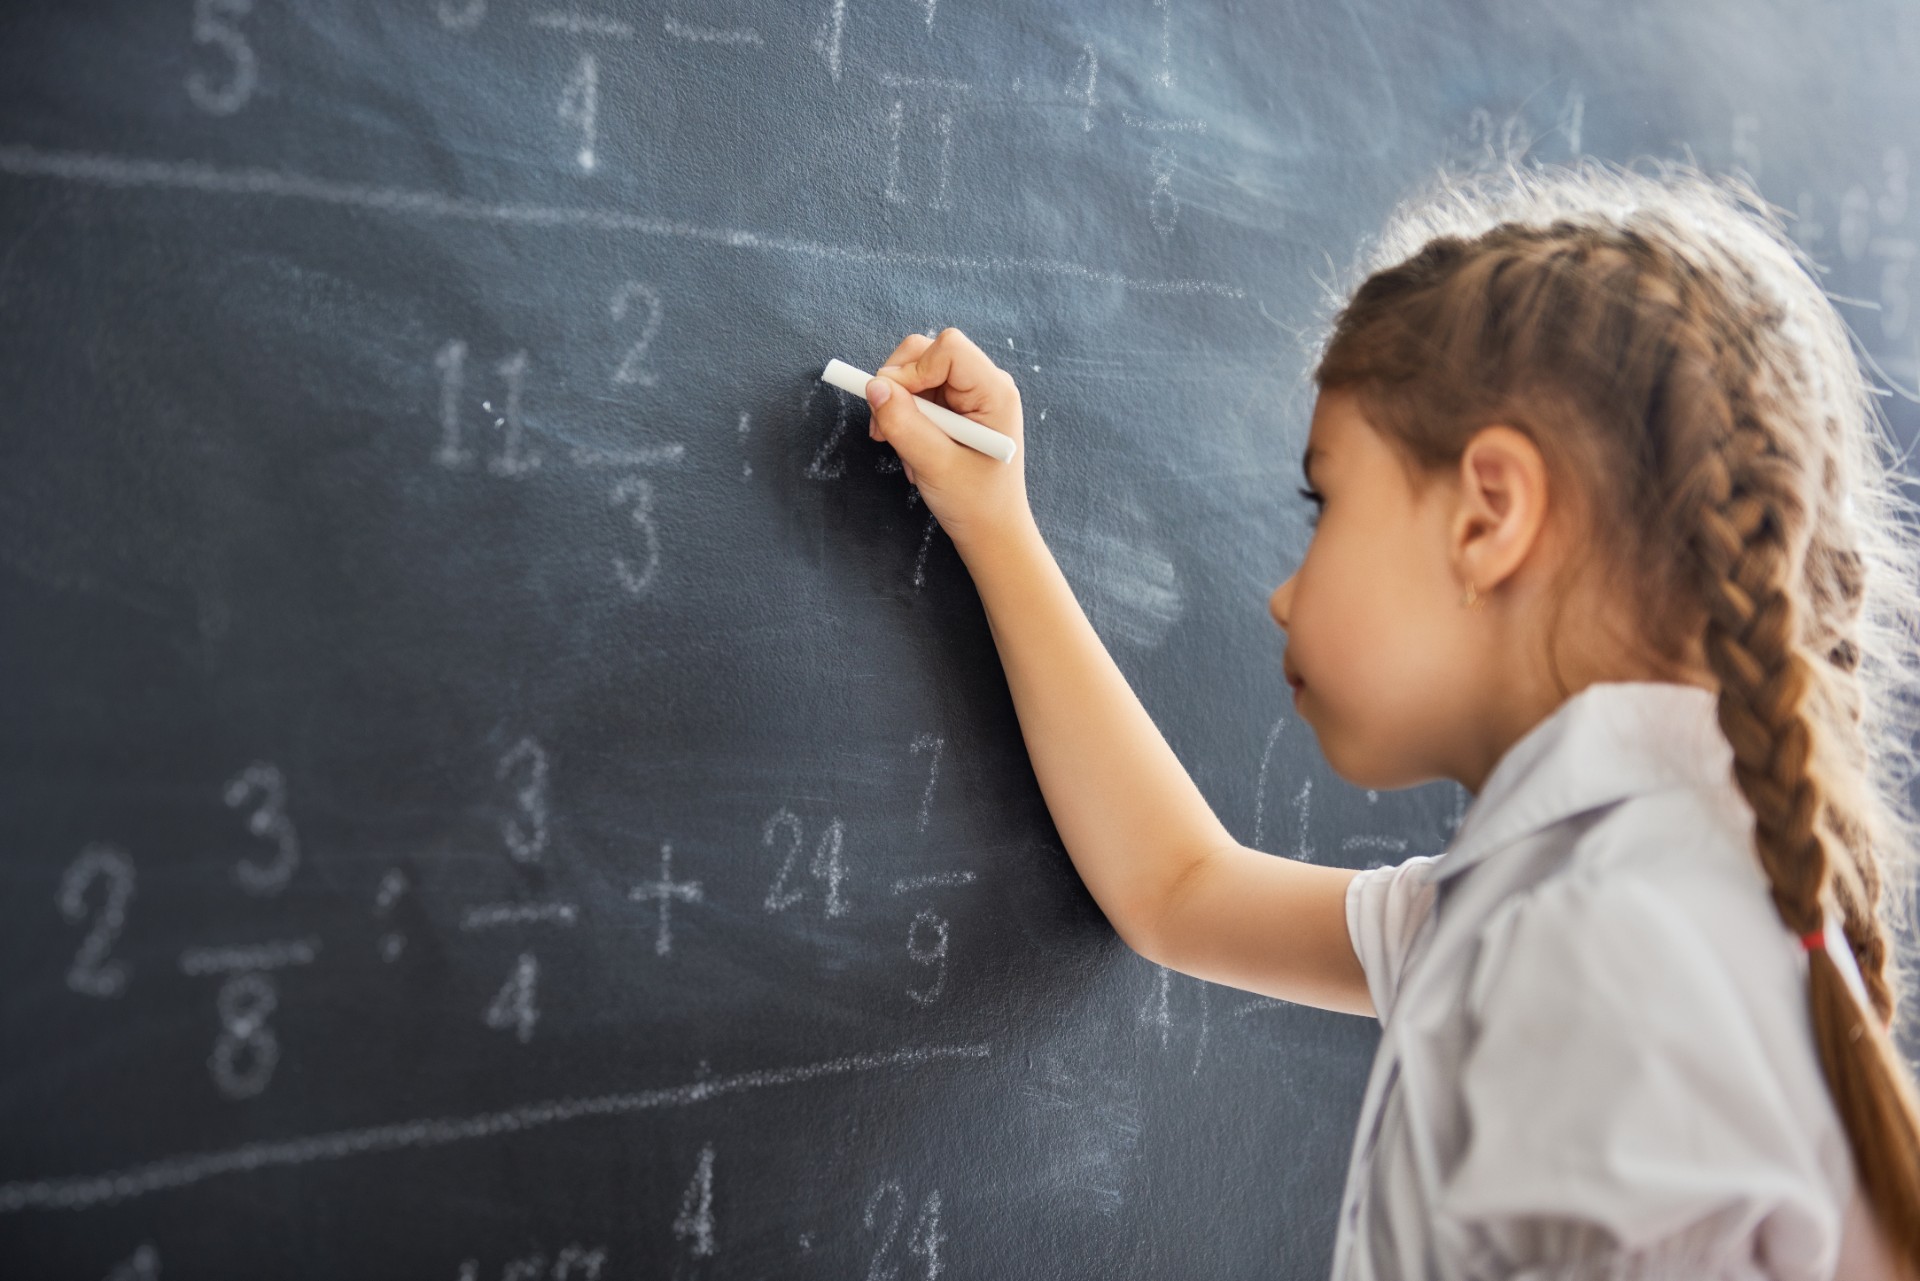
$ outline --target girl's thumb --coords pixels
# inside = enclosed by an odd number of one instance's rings
[[[867,383],[866,392],[878,435],[889,443],[907,461],[918,465],[923,453],[933,446],[932,437],[945,437],[919,409],[910,394],[898,384],[883,376],[877,376]]]

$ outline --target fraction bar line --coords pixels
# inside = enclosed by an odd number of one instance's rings
[[[220,1175],[332,1160],[382,1151],[429,1148],[527,1130],[586,1117],[603,1117],[691,1104],[751,1090],[951,1059],[982,1059],[991,1056],[987,1043],[914,1047],[698,1080],[679,1086],[637,1092],[541,1101],[501,1111],[451,1118],[431,1118],[244,1145],[223,1150],[177,1155],[99,1175],[0,1183],[0,1215],[35,1209],[83,1209],[189,1185]]]
[[[1245,298],[1245,290],[1223,282],[1196,278],[1145,279],[1061,259],[947,255],[836,244],[609,210],[514,202],[494,203],[427,191],[321,178],[278,169],[221,166],[195,161],[169,161],[9,144],[0,146],[0,173],[114,188],[144,188],[301,201],[394,214],[534,227],[579,228],[699,241],[733,248],[833,261],[958,272],[1042,275],[1145,292]]]

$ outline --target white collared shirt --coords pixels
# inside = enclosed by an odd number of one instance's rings
[[[1855,1193],[1851,1154],[1811,1039],[1804,952],[1777,916],[1752,844],[1752,814],[1734,779],[1713,692],[1679,683],[1611,682],[1586,686],[1516,742],[1495,766],[1444,853],[1358,873],[1345,897],[1349,930],[1384,1030],[1365,1095],[1338,1224],[1332,1276],[1338,1281],[1510,1278],[1686,1278],[1690,1281],[1805,1281],[1893,1275],[1882,1238]],[[1830,909],[1826,945],[1865,1007],[1857,966]]]

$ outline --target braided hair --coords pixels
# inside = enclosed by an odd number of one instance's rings
[[[1905,804],[1920,682],[1920,543],[1885,452],[1886,433],[1845,326],[1773,210],[1746,183],[1666,162],[1641,171],[1591,162],[1450,177],[1403,204],[1362,261],[1363,280],[1338,306],[1313,373],[1320,390],[1346,390],[1417,476],[1452,469],[1479,428],[1505,422],[1531,436],[1575,519],[1608,537],[1578,540],[1585,552],[1556,583],[1549,635],[1556,637],[1569,576],[1597,572],[1641,606],[1621,642],[1660,672],[1677,672],[1697,653],[1716,679],[1718,723],[1733,750],[1733,774],[1754,815],[1754,846],[1782,924],[1797,938],[1823,931],[1827,900],[1836,907],[1872,1009],[1864,1011],[1826,948],[1808,947],[1808,1001],[1821,1064],[1868,1200],[1900,1256],[1920,1269],[1920,1093],[1897,1048],[1895,1022],[1907,981],[1888,944],[1909,921],[1918,826]],[[1551,645],[1548,670],[1568,692]]]

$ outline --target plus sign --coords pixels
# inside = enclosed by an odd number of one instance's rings
[[[659,900],[659,925],[655,945],[656,955],[667,955],[671,949],[671,930],[670,909],[672,901],[677,898],[686,902],[702,902],[702,888],[699,882],[674,883],[671,877],[671,844],[663,843],[659,880],[632,886],[628,896],[633,901]]]

